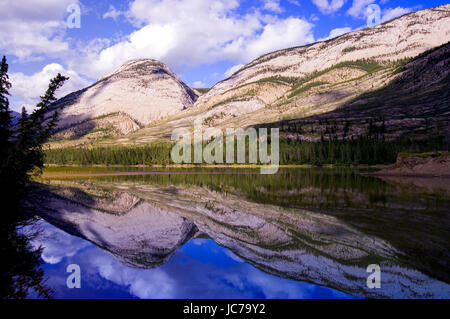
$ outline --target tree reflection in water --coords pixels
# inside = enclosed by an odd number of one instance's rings
[[[53,291],[46,284],[46,280],[41,265],[44,263],[41,257],[42,247],[36,248],[32,246],[31,242],[34,237],[38,235],[38,232],[32,230],[25,233],[23,230],[25,226],[30,225],[34,220],[31,207],[26,205],[20,208],[8,205],[2,210],[10,216],[2,219],[1,226],[1,250],[2,262],[0,263],[1,281],[1,297],[4,299],[24,299],[31,296],[38,298],[51,298]]]

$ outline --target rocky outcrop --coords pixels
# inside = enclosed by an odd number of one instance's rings
[[[366,135],[387,141],[402,139],[423,140],[441,138],[450,143],[450,122],[449,118],[450,110],[450,42],[424,53],[404,64],[385,69],[381,69],[370,76],[337,85],[333,85],[334,91],[330,91],[330,85],[323,85],[311,88],[308,92],[302,93],[297,99],[306,105],[310,105],[311,109],[305,111],[305,116],[294,119],[274,122],[267,125],[278,127],[285,132],[285,137],[313,141],[318,141],[323,137],[327,139],[348,139],[362,135]],[[314,108],[313,103],[324,103]]]
[[[374,173],[374,175],[383,176],[427,176],[450,177],[450,154],[446,153],[442,154],[438,153],[432,153],[428,154],[420,154],[416,155],[412,154],[399,154],[396,163],[387,168],[383,169],[378,172]]]
[[[73,93],[63,98],[56,103],[55,108],[61,108],[58,125],[60,129],[65,128],[120,112],[128,116],[138,124],[145,125],[174,114],[191,107],[197,99],[196,93],[181,81],[177,77],[169,68],[162,63],[152,59],[138,59],[127,62],[110,74],[102,78],[91,86],[78,92]],[[139,126],[122,128],[119,121],[112,123],[122,133],[128,133],[139,128]]]
[[[194,108],[210,108],[219,103],[228,101],[232,95],[232,91],[236,91],[237,97],[245,96],[257,106],[261,101],[258,94],[250,94],[251,90],[244,94],[237,92],[243,87],[256,82],[263,85],[268,81],[274,83],[289,84],[290,80],[294,81],[322,71],[347,61],[368,60],[376,61],[381,65],[387,65],[394,61],[414,57],[430,49],[441,45],[450,41],[450,5],[445,5],[438,8],[418,11],[377,26],[346,34],[334,39],[306,46],[282,50],[267,54],[251,62],[239,70],[229,78],[217,84],[207,93],[199,98]],[[350,71],[346,70],[351,76],[344,79],[336,71],[330,72],[323,80],[330,83],[337,83],[360,77],[365,73],[357,67]],[[282,85],[278,89],[282,92],[290,91]],[[270,103],[265,102],[262,107]],[[277,97],[273,96],[274,101]]]

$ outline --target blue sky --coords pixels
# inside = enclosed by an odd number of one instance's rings
[[[0,40],[0,54],[7,56],[10,67],[10,78],[13,84],[11,102],[13,109],[18,111],[24,104],[30,111],[36,102],[36,98],[43,93],[50,78],[60,71],[71,78],[58,95],[62,96],[90,84],[100,77],[112,71],[125,61],[135,58],[154,58],[167,64],[184,82],[194,87],[210,87],[253,59],[265,53],[279,49],[311,43],[367,26],[368,6],[376,3],[381,11],[381,22],[406,13],[448,3],[447,1],[431,0],[265,0],[154,0],[105,1],[95,0],[26,0],[18,1],[0,0],[0,10],[2,14]],[[79,16],[80,28],[68,28],[67,20],[77,12],[67,10],[71,4],[77,4],[81,10]],[[78,20],[69,19],[72,23]]]

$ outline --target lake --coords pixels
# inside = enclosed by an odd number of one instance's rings
[[[146,169],[142,168],[49,168],[39,182],[38,191],[40,199],[36,221],[22,231],[30,235],[34,247],[41,247],[42,269],[55,298],[344,298],[450,298],[449,254],[450,242],[450,184],[448,179],[430,178],[379,178],[366,175],[367,171],[352,169],[310,168],[282,168],[276,175],[260,175],[259,169],[241,168]],[[81,271],[81,288],[69,289],[66,284],[67,265],[78,264]],[[380,288],[369,287],[367,278],[373,274],[367,271],[368,265],[378,265],[380,270]],[[32,290],[29,297],[38,297]]]

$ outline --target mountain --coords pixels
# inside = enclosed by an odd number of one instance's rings
[[[234,109],[243,109],[250,110],[247,105],[252,105],[254,109],[264,108],[269,105],[276,106],[281,104],[296,107],[296,102],[304,88],[312,84],[335,85],[369,75],[402,59],[414,57],[427,50],[443,44],[450,40],[450,4],[439,8],[425,10],[409,14],[398,19],[370,28],[346,34],[334,39],[306,46],[277,51],[263,56],[250,63],[239,70],[228,79],[219,83],[207,94],[199,99],[195,107],[216,108],[210,115],[215,115],[227,110],[227,105],[234,103]],[[365,59],[367,63],[347,63],[351,61],[360,61]],[[343,98],[337,94],[332,94],[332,98]],[[304,109],[306,103],[302,103]]]
[[[220,82],[187,107],[176,107],[162,116],[159,111],[149,113],[146,121],[138,119],[134,112],[136,103],[123,104],[115,109],[105,101],[116,96],[109,80],[104,80],[87,90],[93,93],[82,92],[85,99],[79,98],[76,105],[63,111],[62,126],[66,125],[68,119],[80,119],[123,110],[143,126],[123,131],[123,136],[100,141],[103,145],[130,144],[144,144],[157,140],[167,140],[175,127],[191,127],[195,119],[201,119],[206,126],[229,127],[245,127],[271,123],[285,129],[284,136],[316,141],[327,131],[339,131],[342,138],[343,127],[347,127],[346,138],[368,132],[370,126],[385,127],[389,134],[388,138],[397,138],[405,133],[425,131],[432,126],[436,130],[443,126],[448,128],[448,91],[450,24],[450,4],[411,13],[377,26],[345,34],[339,37],[305,46],[286,49],[267,54],[249,63],[227,79]],[[120,88],[131,96],[143,97],[142,86]],[[97,90],[101,90],[102,103],[92,107],[89,99]],[[60,141],[60,145],[84,145],[95,142],[90,140],[73,138],[70,144]],[[119,75],[126,69],[127,74],[138,71],[127,66],[136,63],[132,61],[113,73]],[[302,133],[292,131],[292,126],[297,127],[300,122],[303,126]],[[190,102],[198,97],[193,93]],[[156,84],[148,84],[158,89]]]
[[[317,112],[298,119],[278,121],[267,126],[281,127],[286,137],[317,141],[324,137],[325,139],[357,137],[362,134],[381,137],[386,140],[406,139],[425,140],[433,137],[444,139],[449,146],[450,144],[450,42],[444,45],[424,53],[404,65],[385,73],[388,83],[376,89],[366,91],[353,98],[347,99],[335,108],[323,113]],[[316,96],[328,94],[325,87],[317,91]]]
[[[138,59],[127,62],[108,75],[102,78],[89,87],[69,95],[57,101],[55,107],[61,109],[56,137],[68,139],[78,138],[87,134],[100,133],[96,135],[104,136],[109,134],[118,135],[128,134],[148,124],[179,112],[192,106],[197,98],[197,94],[185,84],[179,80],[175,74],[165,65],[159,61],[148,59]]]
[[[96,210],[85,207],[76,202],[68,202],[52,196],[52,211],[59,213],[47,215],[48,220],[63,229],[77,236],[82,237],[98,245],[110,253],[125,265],[136,268],[147,268],[156,267],[164,263],[185,243],[197,232],[195,225],[188,220],[176,214],[142,201],[124,212],[111,214],[109,210]],[[110,203],[110,206],[121,203],[123,199],[119,198]],[[122,192],[122,197],[133,196]],[[72,224],[78,225],[74,228]]]

